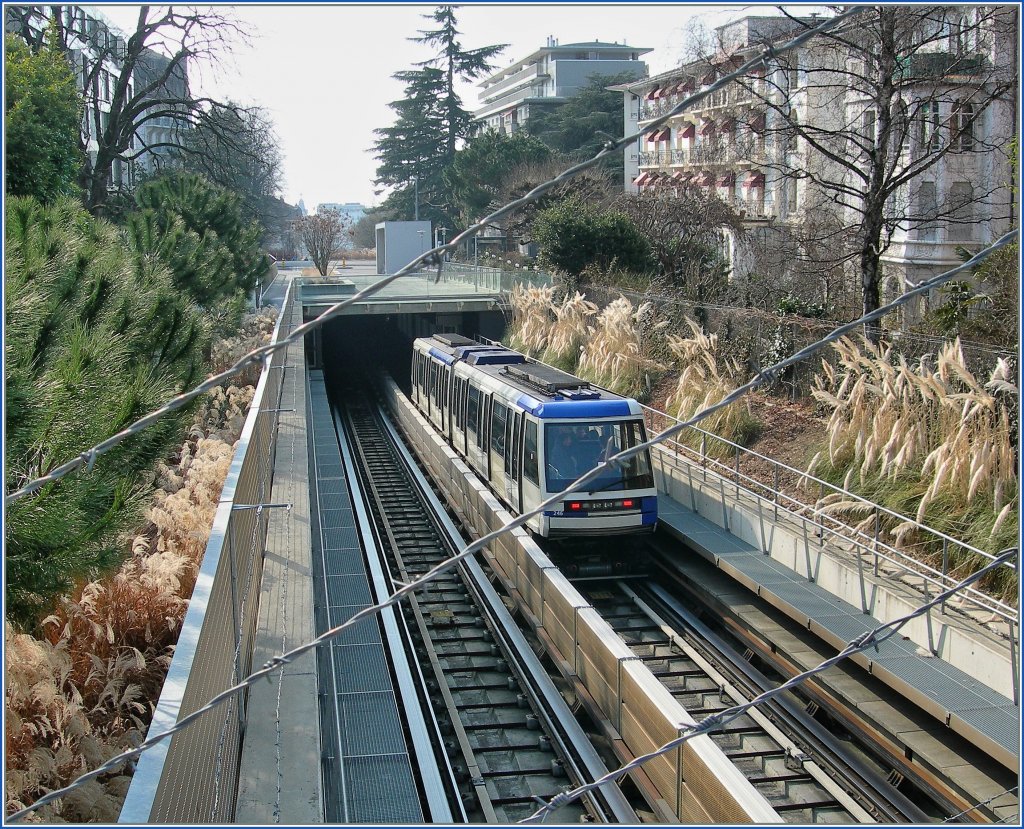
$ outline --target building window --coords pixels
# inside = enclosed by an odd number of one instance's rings
[[[874,147],[875,142],[876,112],[872,109],[868,109],[863,114],[863,136],[868,147]]]
[[[788,153],[798,152],[798,130],[799,122],[797,114],[794,111],[789,117],[790,125],[785,134],[784,142],[784,151]]]
[[[935,151],[939,148],[941,139],[939,129],[939,105],[937,101],[926,101],[921,104],[918,121],[918,144],[922,151],[929,152]]]
[[[787,199],[787,210],[790,215],[795,214],[797,210],[798,198],[798,180],[794,177],[786,179]]]
[[[950,211],[947,229],[947,240],[952,241],[972,241],[975,237],[974,231],[976,224],[973,187],[970,182],[960,181],[951,185],[948,197]]]
[[[937,225],[935,220],[937,211],[937,202],[936,187],[934,182],[922,182],[919,186],[917,196],[918,239],[922,241],[935,241]]]
[[[974,105],[965,101],[958,101],[953,104],[950,119],[950,137],[951,145],[954,150],[969,151],[974,150],[974,125],[973,121],[974,115]]]

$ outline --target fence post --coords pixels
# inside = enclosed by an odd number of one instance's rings
[[[942,561],[942,573],[943,581],[942,586],[945,587],[949,561],[949,551],[948,538],[943,538]],[[946,612],[946,602],[944,598],[940,605],[940,611],[943,616]]]
[[[707,480],[706,435],[707,434],[702,432],[701,437],[701,463],[703,471],[703,479],[705,483]]]
[[[777,522],[778,517],[778,513],[780,489],[780,468],[776,463],[773,467],[773,500],[774,504],[773,508],[774,518]]]
[[[1019,669],[1017,662],[1017,657],[1019,637],[1019,613],[1018,611],[1017,636],[1015,636],[1014,627],[1014,622],[1012,618],[1008,619],[1009,644],[1010,654],[1012,693],[1012,697],[1014,705],[1019,705],[1020,699],[1020,691],[1019,686],[1020,682]],[[1018,580],[1020,579],[1022,561],[1020,551],[1018,546],[1018,554],[1016,571]]]
[[[736,488],[736,496],[739,497],[740,485],[740,476],[739,472],[740,466],[740,448],[737,444],[735,452],[735,458],[734,469]]]
[[[874,546],[873,575],[877,578],[879,574],[879,561],[878,550],[880,531],[880,515],[878,506],[875,504],[874,511],[875,516],[874,537]]]

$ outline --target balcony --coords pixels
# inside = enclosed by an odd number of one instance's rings
[[[697,166],[718,165],[733,165],[746,163],[757,164],[767,163],[768,157],[763,143],[749,138],[743,138],[730,143],[721,143],[699,144],[691,148],[677,149],[671,150],[671,163],[675,165],[693,165]]]
[[[723,89],[718,90],[691,107],[689,111],[698,111],[752,105],[758,100],[752,91],[737,85],[731,85]],[[669,111],[687,96],[679,94],[673,94],[656,101],[641,101],[639,116],[639,121],[650,120],[663,115]]]
[[[492,102],[497,96],[519,84],[537,79],[550,77],[547,73],[540,72],[540,66],[535,63],[524,68],[518,72],[484,89],[479,93],[479,97],[484,104]]]

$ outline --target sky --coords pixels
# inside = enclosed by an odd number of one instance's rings
[[[301,198],[310,212],[321,202],[358,202],[368,206],[379,204],[387,193],[375,194],[374,128],[392,125],[395,113],[386,105],[402,96],[403,85],[390,76],[432,56],[429,47],[407,40],[433,23],[424,17],[435,5],[386,3],[334,5],[296,4],[232,5],[231,12],[251,28],[251,46],[240,45],[218,68],[192,66],[189,73],[192,86],[216,98],[262,107],[270,114],[284,157],[283,198],[294,205]],[[652,75],[679,64],[690,19],[700,18],[709,28],[751,13],[773,14],[774,7],[745,5],[541,3],[501,4],[488,2],[459,4],[457,13],[462,45],[469,49],[507,42],[509,46],[498,58],[498,67],[518,61],[544,46],[550,34],[562,44],[598,40],[654,49],[644,58]],[[133,31],[138,14],[137,5],[95,5],[107,19],[126,31]],[[476,81],[458,90],[468,111],[478,107]]]

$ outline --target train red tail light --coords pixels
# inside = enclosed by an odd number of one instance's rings
[[[624,499],[621,505],[625,508],[632,508],[634,505],[634,501],[631,499]]]
[[[582,508],[582,504],[579,502],[572,502],[568,505],[571,511],[580,511]]]

